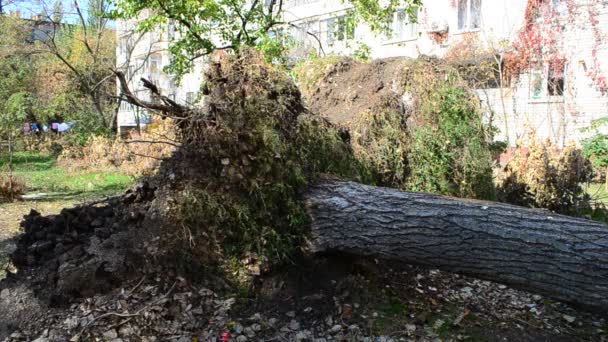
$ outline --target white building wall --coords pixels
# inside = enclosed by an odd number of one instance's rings
[[[140,79],[145,78],[155,83],[160,90],[162,94],[182,104],[190,104],[196,99],[201,85],[204,65],[204,60],[198,60],[195,64],[193,69],[178,82],[175,77],[164,72],[164,68],[171,63],[170,56],[168,52],[169,41],[171,33],[168,27],[154,32],[142,33],[133,32],[137,21],[117,21],[117,48],[116,52],[118,69],[125,73],[131,90],[143,99],[150,100],[150,92],[144,88]],[[119,132],[137,128],[138,122],[142,128],[150,122],[151,118],[145,111],[129,104],[122,102],[117,115],[117,121]],[[117,85],[117,90],[120,94],[120,85]]]
[[[593,51],[596,50],[601,75],[608,76],[608,45],[595,43],[596,36],[588,23],[588,17],[582,15],[577,23],[569,23],[561,37],[565,43],[562,52],[566,60],[564,96],[548,96],[546,90],[546,69],[542,70],[543,76],[543,93],[538,99],[531,95],[531,74],[521,75],[514,89],[505,89],[504,101],[506,105],[506,115],[502,108],[502,102],[497,89],[488,91],[492,93],[491,100],[495,119],[494,124],[501,130],[496,139],[507,141],[513,145],[530,131],[535,131],[538,138],[549,139],[560,147],[570,140],[579,142],[594,133],[588,129],[594,120],[608,116],[608,97],[599,91],[588,73],[593,66]],[[600,29],[604,34],[608,33],[608,6],[600,4],[597,10]]]

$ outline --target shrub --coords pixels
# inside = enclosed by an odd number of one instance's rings
[[[595,172],[599,179],[604,174],[606,185],[606,190],[608,190],[608,135],[604,134],[598,134],[588,139],[584,140],[582,144],[583,150],[584,155],[590,160],[594,168]]]
[[[492,167],[497,145],[491,144],[494,128],[484,122],[478,97],[461,77],[457,69],[441,60],[429,58],[416,60],[402,59],[390,59],[364,63],[347,58],[338,60],[333,58],[319,59],[305,63],[295,69],[298,81],[312,108],[350,131],[352,147],[356,157],[364,167],[370,183],[415,191],[422,191],[462,197],[495,199]]]
[[[407,158],[408,146],[410,142],[407,128],[406,117],[391,110],[395,104],[382,103],[374,109],[358,114],[352,126],[351,144],[356,158],[361,162],[369,176],[370,182],[377,185],[388,186],[403,188],[407,187],[407,178],[408,174],[405,162]],[[384,102],[396,101],[396,99],[385,98]]]
[[[562,151],[554,147],[550,141],[538,142],[532,134],[527,147],[520,145],[512,158],[505,167],[503,177],[499,184],[499,199],[504,202],[531,207],[546,208],[559,213],[568,214],[579,214],[590,208],[589,197],[583,189],[582,184],[591,180],[592,174],[591,164],[584,156],[582,152],[574,143],[569,143]]]
[[[25,182],[23,179],[19,178],[8,172],[2,172],[0,175],[0,200],[5,201],[13,201],[20,198],[20,197],[25,191]]]
[[[478,98],[467,86],[451,66],[433,60],[423,61],[416,61],[407,69],[406,88],[413,98],[413,110],[408,127],[410,138],[409,147],[407,152],[408,182],[406,189],[414,191],[422,191],[469,198],[495,199],[492,168],[493,145],[491,143],[494,129],[483,122],[483,117]]]

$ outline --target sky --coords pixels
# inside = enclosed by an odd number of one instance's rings
[[[9,3],[14,2],[5,7],[5,12],[14,11],[19,11],[22,18],[28,19],[35,15],[44,13],[45,9],[50,13],[52,11],[55,0],[8,0]],[[70,23],[74,23],[79,20],[77,13],[74,7],[74,0],[62,0],[63,4],[63,21]],[[80,8],[85,18],[88,14],[88,0],[77,0]],[[113,27],[114,23],[109,23],[108,27]],[[5,2],[7,1],[0,0],[1,1]]]

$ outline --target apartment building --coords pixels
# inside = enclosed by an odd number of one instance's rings
[[[594,120],[608,115],[608,98],[598,79],[604,73],[608,73],[608,48],[602,38],[602,32],[608,33],[608,1],[592,0],[546,0],[544,6],[553,6],[553,13],[559,15],[567,10],[564,6],[574,4],[579,8],[577,17],[562,18],[558,38],[564,61],[563,67],[556,71],[551,65],[551,61],[542,61],[530,72],[523,73],[509,84],[504,83],[502,89],[496,85],[478,90],[479,98],[487,113],[487,117],[500,131],[495,139],[507,141],[513,145],[530,130],[535,130],[539,138],[549,138],[560,146],[570,139],[579,140],[585,137],[585,130]],[[524,26],[528,0],[427,0],[419,11],[415,22],[402,10],[396,12],[391,21],[392,35],[380,35],[373,32],[364,24],[354,27],[347,27],[345,17],[350,7],[347,1],[337,0],[285,0],[283,7],[283,21],[292,23],[289,33],[299,43],[292,53],[293,58],[303,58],[313,50],[320,54],[350,55],[364,48],[368,48],[373,58],[402,56],[414,58],[423,55],[443,57],[472,37],[498,54],[503,54],[516,39]],[[178,87],[171,76],[162,73],[162,68],[170,62],[166,47],[171,30],[161,34],[148,34],[135,40],[129,32],[134,23],[118,23],[119,44],[117,55],[118,64],[127,65],[132,81],[143,76],[157,82],[161,89],[181,103],[193,103],[197,98],[204,64],[200,61]],[[119,126],[126,129],[148,121],[147,116],[124,104],[119,113]],[[133,81],[134,90],[144,93]]]

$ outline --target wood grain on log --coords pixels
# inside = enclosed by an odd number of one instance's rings
[[[342,181],[328,180],[314,185],[305,195],[307,211],[311,219],[312,249],[317,252],[341,252],[364,256],[384,258],[436,267],[447,271],[475,276],[550,296],[556,299],[600,310],[608,310],[608,226],[598,222],[554,214],[548,211],[524,208],[500,203],[450,198],[422,193],[412,193]]]

